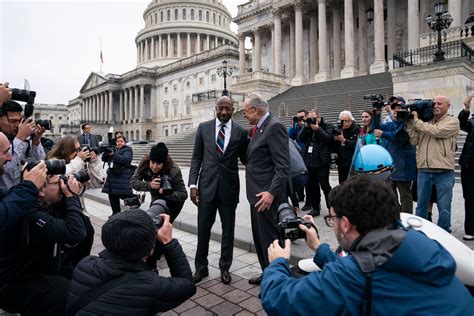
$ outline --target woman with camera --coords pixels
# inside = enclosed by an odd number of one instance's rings
[[[359,138],[361,142],[361,145],[375,144],[382,145],[382,139],[374,134],[375,119],[374,115],[373,110],[366,110],[362,112],[361,119],[361,127],[359,135]]]
[[[121,211],[120,206],[120,199],[124,199],[133,197],[132,189],[130,186],[130,180],[133,174],[134,168],[131,163],[133,158],[133,151],[131,147],[127,146],[125,137],[121,136],[116,138],[116,151],[106,150],[101,157],[104,162],[108,163],[109,167],[107,171],[107,178],[102,190],[103,193],[107,193],[108,195],[113,214],[115,214]]]
[[[138,191],[143,191],[150,192],[151,196],[151,202],[160,199],[165,200],[170,211],[170,221],[173,222],[180,212],[188,196],[187,191],[182,176],[180,168],[175,164],[169,155],[167,147],[164,143],[159,143],[152,147],[149,155],[145,155],[143,159],[140,163],[131,180],[131,184],[132,188]]]

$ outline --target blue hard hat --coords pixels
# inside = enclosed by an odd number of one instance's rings
[[[356,174],[367,174],[376,176],[379,180],[386,181],[392,173],[393,165],[393,160],[389,152],[385,148],[380,145],[373,144],[369,144],[361,147],[355,154],[353,165],[353,172]]]

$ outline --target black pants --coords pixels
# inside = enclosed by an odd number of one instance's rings
[[[196,271],[204,271],[208,270],[208,258],[209,245],[211,234],[211,229],[215,221],[217,210],[219,213],[222,225],[221,255],[219,262],[219,267],[221,271],[228,271],[232,263],[233,254],[235,223],[235,216],[236,204],[225,204],[216,197],[212,202],[205,202],[201,201],[198,210],[198,240],[195,261],[195,267]]]
[[[329,166],[325,166],[323,167],[307,167],[308,171],[308,180],[306,185],[307,203],[309,205],[316,210],[320,210],[321,195],[320,190],[321,188],[324,193],[327,207],[329,210],[328,197],[331,187],[329,181]]]
[[[252,232],[255,248],[262,271],[269,265],[268,254],[268,247],[275,239],[279,239],[279,232],[278,227],[276,221],[276,214],[279,204],[280,203],[276,202],[277,196],[270,209],[260,212],[251,204],[251,218]]]
[[[348,175],[349,177],[350,166],[345,167],[343,166],[338,166],[338,176],[339,184],[342,184],[346,179],[347,181]]]
[[[26,278],[10,282],[0,289],[0,308],[10,313],[21,313],[21,315],[65,315],[66,309],[66,305],[69,289],[69,281],[64,278],[57,276],[45,275],[41,275],[36,277]]]
[[[466,168],[461,166],[461,180],[463,192],[463,196],[465,200],[465,217],[464,226],[465,234],[474,236],[474,166],[470,166]]]
[[[124,199],[129,198],[134,196],[132,195],[118,195],[110,193],[108,195],[111,208],[112,208],[113,214],[119,213],[121,210],[120,203],[120,199]]]

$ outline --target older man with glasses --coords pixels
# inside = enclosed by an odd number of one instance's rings
[[[350,111],[344,110],[339,115],[340,122],[334,132],[335,149],[338,156],[337,161],[339,181],[340,184],[344,182],[347,178],[349,174],[350,168],[352,162],[352,158],[355,150],[360,127],[359,125],[355,123],[354,117]]]

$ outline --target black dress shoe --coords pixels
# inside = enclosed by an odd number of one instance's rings
[[[301,210],[303,211],[307,211],[312,209],[311,205],[304,205]]]
[[[254,277],[248,280],[249,284],[256,285],[260,285],[262,280],[262,274],[259,275]]]
[[[193,279],[195,284],[201,282],[204,277],[208,277],[209,275],[209,271],[196,271],[193,275]]]
[[[313,217],[321,215],[320,214],[320,210],[314,209],[313,209],[306,215],[309,215]]]
[[[231,276],[229,272],[227,271],[222,271],[221,274],[221,281],[225,284],[229,284],[231,281]]]

